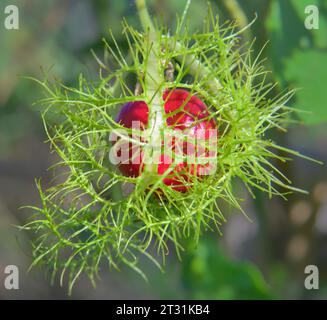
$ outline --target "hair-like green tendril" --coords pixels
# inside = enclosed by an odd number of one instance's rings
[[[140,255],[144,255],[161,268],[161,264],[149,251],[149,246],[154,246],[163,261],[172,243],[179,257],[183,248],[183,238],[192,237],[196,243],[204,231],[220,229],[221,223],[226,221],[221,207],[225,202],[243,212],[239,199],[235,195],[232,182],[237,178],[242,181],[252,195],[255,188],[272,195],[286,196],[278,190],[302,191],[293,187],[287,177],[275,167],[272,160],[287,161],[287,157],[281,156],[279,150],[300,157],[298,152],[279,146],[265,136],[266,132],[273,128],[283,129],[288,115],[292,110],[286,105],[294,92],[288,92],[273,99],[267,97],[274,85],[266,81],[266,72],[260,62],[260,56],[253,60],[251,48],[240,44],[240,31],[232,24],[221,26],[210,10],[202,32],[189,34],[184,14],[173,34],[161,26],[149,26],[149,18],[143,1],[136,1],[145,30],[142,34],[124,22],[123,31],[129,46],[128,53],[122,51],[111,34],[110,44],[104,39],[106,54],[114,58],[117,67],[113,70],[96,56],[101,68],[98,81],[94,83],[88,82],[81,74],[78,88],[68,87],[59,82],[37,81],[45,89],[46,97],[40,102],[46,106],[42,114],[45,129],[52,151],[60,156],[60,161],[54,166],[56,174],[53,186],[44,191],[37,182],[41,200],[41,207],[30,206],[34,213],[33,218],[22,228],[33,231],[38,237],[34,244],[34,261],[32,266],[43,263],[49,267],[54,278],[58,273],[62,284],[67,274],[70,291],[80,273],[86,273],[93,283],[104,261],[112,268],[119,269],[122,264],[127,265],[146,277],[138,265]],[[123,104],[132,101],[146,101],[150,107],[150,118],[154,109],[162,106],[161,91],[166,89],[183,88],[198,95],[206,104],[219,126],[219,138],[217,144],[217,171],[202,180],[193,179],[192,186],[186,193],[176,191],[162,183],[164,176],[151,176],[152,184],[148,183],[149,171],[136,178],[126,177],[107,159],[112,145],[109,141],[110,134],[115,130],[123,128],[115,122],[115,116]],[[176,79],[169,81],[163,75],[168,62],[174,63]],[[132,74],[144,90],[142,94],[136,95],[129,81]],[[132,185],[134,189],[126,195],[123,190]]]

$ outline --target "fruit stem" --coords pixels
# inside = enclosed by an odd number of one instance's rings
[[[163,126],[163,116],[162,85],[165,81],[163,73],[161,69],[160,52],[161,50],[159,42],[157,38],[157,33],[149,14],[145,0],[135,0],[136,5],[141,23],[145,33],[148,36],[150,48],[147,59],[147,65],[144,82],[144,93],[147,98],[147,103],[149,107],[149,116],[148,133],[150,138],[149,141],[150,150],[145,152],[145,163],[149,160],[154,159],[154,152],[160,152],[161,148],[161,129]],[[153,173],[157,172],[157,163],[152,163],[146,165],[145,170]]]

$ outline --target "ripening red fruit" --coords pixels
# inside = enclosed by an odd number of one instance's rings
[[[212,135],[212,129],[216,130],[217,126],[215,121],[209,118],[210,114],[208,108],[199,98],[194,95],[192,96],[188,91],[180,89],[175,89],[171,91],[167,91],[162,95],[165,102],[164,106],[166,117],[166,126],[174,130],[180,130],[188,137],[202,136],[204,141],[209,139]],[[191,185],[191,181],[193,177],[200,178],[202,174],[203,170],[210,169],[207,164],[190,164],[184,160],[171,164],[171,157],[166,154],[161,153],[157,169],[158,174],[162,175],[172,166],[174,166],[172,172],[162,181],[167,185],[180,192],[186,192]],[[138,101],[125,104],[120,111],[116,121],[127,128],[132,128],[132,121],[139,121],[141,128],[146,129],[148,124],[148,118],[149,110],[147,104],[142,101]],[[129,149],[129,159],[119,164],[118,166],[120,170],[125,176],[136,177],[144,170],[144,166],[142,162],[142,152],[139,152],[139,147],[131,142],[129,142],[129,146],[125,146]],[[182,142],[182,153],[190,152],[192,149],[195,154],[198,147],[193,146],[188,142]],[[131,160],[137,155],[140,159],[139,163],[134,163]],[[171,146],[173,155],[176,147],[174,141]],[[196,167],[196,174],[194,171]]]

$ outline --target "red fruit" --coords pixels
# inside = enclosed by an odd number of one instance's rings
[[[189,92],[181,89],[176,89],[171,91],[167,91],[162,95],[165,102],[164,109],[167,116],[166,122],[167,126],[174,130],[182,130],[183,134],[194,138],[199,129],[203,140],[207,140],[211,137],[212,133],[211,129],[217,129],[216,122],[212,119],[208,119],[210,114],[206,105],[196,96],[191,96]],[[172,165],[175,169],[162,181],[167,185],[180,192],[186,192],[191,185],[192,176],[201,177],[201,170],[209,169],[207,164],[190,164],[183,160],[171,164],[171,157],[162,153],[158,165],[157,171],[159,175],[164,174]],[[125,103],[120,112],[116,121],[127,128],[132,128],[132,121],[139,121],[142,129],[146,129],[148,124],[148,118],[149,110],[147,104],[141,101]],[[129,145],[129,159],[119,164],[118,166],[120,170],[125,176],[136,177],[144,170],[144,165],[142,162],[143,155],[138,146],[130,142]],[[182,151],[185,155],[187,150],[193,150],[194,154],[196,153],[196,147],[188,142],[182,142]],[[139,163],[132,163],[133,157],[140,157]],[[174,155],[176,145],[174,139],[171,148]],[[194,171],[196,166],[196,176]],[[207,153],[203,148],[203,151]]]

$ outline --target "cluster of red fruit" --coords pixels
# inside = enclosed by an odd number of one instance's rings
[[[166,116],[165,125],[172,130],[180,130],[187,137],[193,138],[200,130],[205,141],[210,139],[213,128],[217,133],[217,125],[214,119],[210,119],[210,114],[208,108],[201,99],[185,90],[179,89],[167,90],[163,93],[164,109]],[[157,173],[162,176],[173,165],[173,169],[162,181],[175,190],[182,192],[186,192],[192,185],[191,180],[193,178],[200,179],[206,169],[208,170],[208,164],[190,164],[183,160],[171,164],[171,161],[167,161],[168,155],[163,152],[160,155],[160,160],[157,167]],[[137,101],[125,104],[120,111],[117,120],[121,125],[127,128],[132,128],[133,122],[138,121],[144,129],[148,127],[149,110],[148,105],[142,101]],[[141,161],[137,164],[132,161],[122,162],[118,166],[120,170],[125,176],[134,177],[138,177],[144,169],[141,153]],[[131,141],[129,144],[129,160],[133,159],[135,147]],[[183,146],[183,152],[185,153],[190,149],[187,143]],[[174,148],[174,144],[172,144],[171,148]]]

